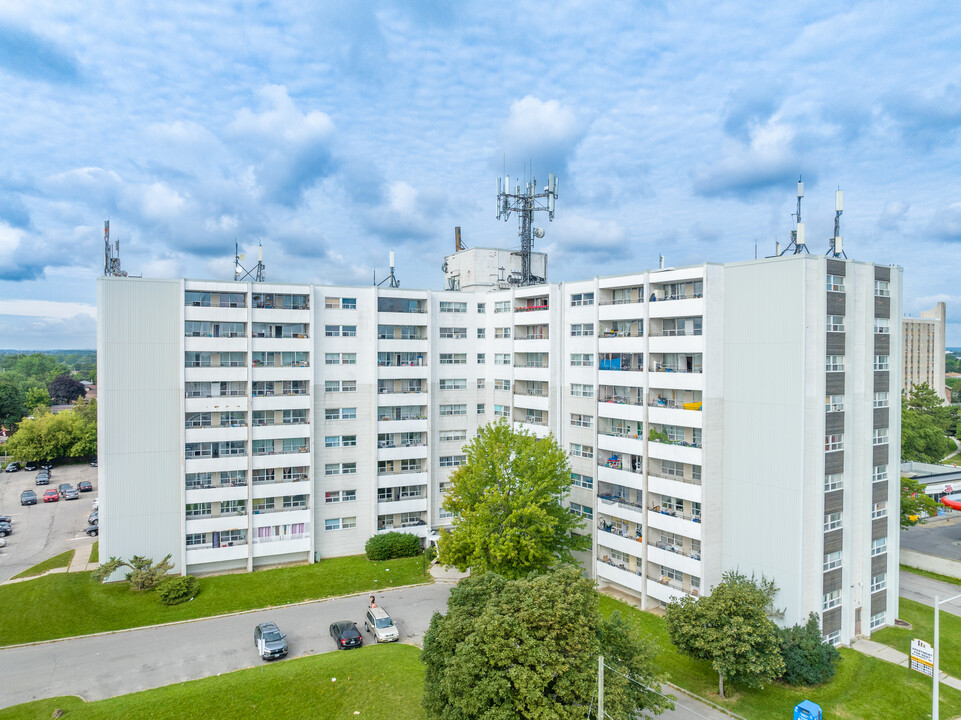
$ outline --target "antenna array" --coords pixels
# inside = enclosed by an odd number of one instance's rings
[[[792,214],[795,218],[796,227],[791,233],[791,240],[788,246],[779,255],[788,254],[793,248],[793,254],[807,253],[809,252],[805,243],[805,227],[801,217],[801,201],[804,195],[804,184],[802,179],[799,175],[799,180],[797,184],[797,208],[796,213]]]
[[[108,277],[127,277],[127,272],[121,269],[119,250],[119,238],[112,247],[109,235],[109,220],[104,222],[105,261],[104,268],[104,275]]]
[[[834,236],[829,239],[829,248],[826,255],[832,257],[842,257],[848,259],[843,249],[843,240],[840,234],[840,218],[843,213],[843,191],[839,189],[836,192],[836,210],[834,228]]]
[[[235,274],[234,280],[238,281],[246,279],[250,277],[256,282],[265,282],[265,266],[263,262],[263,252],[262,243],[258,247],[258,262],[254,267],[248,270],[239,262],[244,259],[244,255],[239,252],[239,247],[235,240],[235,260],[234,264]]]
[[[536,178],[532,178],[523,191],[519,183],[512,194],[509,176],[497,179],[497,195],[496,216],[498,220],[507,220],[512,212],[518,215],[521,246],[522,269],[519,284],[523,286],[543,284],[547,279],[532,274],[531,259],[534,238],[543,238],[545,234],[544,229],[533,227],[534,213],[538,211],[547,211],[549,221],[553,221],[555,201],[557,197],[557,177],[550,173],[548,184],[541,193],[537,192]]]

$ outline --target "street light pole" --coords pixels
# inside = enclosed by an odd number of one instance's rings
[[[939,595],[934,595],[934,629],[933,674],[932,713],[932,720],[939,720],[939,626],[940,604],[950,602],[956,599],[961,598],[961,594],[950,597],[943,601],[939,600]]]

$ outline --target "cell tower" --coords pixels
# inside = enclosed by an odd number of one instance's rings
[[[829,248],[826,255],[834,258],[841,257],[848,259],[843,249],[843,241],[840,232],[840,218],[843,213],[843,191],[839,189],[836,192],[836,210],[834,228],[834,236],[829,239]]]
[[[378,287],[382,285],[386,282],[390,288],[399,288],[400,284],[395,274],[395,255],[393,249],[389,253],[389,266],[390,268],[388,276],[375,285]],[[376,281],[376,273],[374,278]]]
[[[796,227],[792,232],[790,243],[780,255],[788,254],[793,248],[793,254],[809,253],[805,243],[805,228],[801,218],[801,203],[804,193],[804,184],[800,176],[797,186],[797,210],[795,214],[791,214],[795,217]]]
[[[265,282],[265,266],[263,262],[263,252],[262,243],[258,247],[258,262],[254,267],[248,270],[239,262],[244,259],[244,255],[239,252],[239,247],[235,240],[235,275],[234,280],[239,281],[250,277],[256,282]]]
[[[104,222],[105,261],[104,270],[104,275],[108,277],[127,277],[127,272],[121,269],[119,253],[119,239],[115,241],[115,245],[111,245],[109,233],[109,220]]]
[[[533,227],[534,213],[538,211],[546,211],[550,222],[554,218],[554,204],[557,197],[557,177],[550,173],[548,184],[541,193],[537,192],[536,178],[532,178],[522,193],[520,184],[516,185],[515,191],[511,193],[509,176],[497,179],[497,201],[496,218],[506,221],[512,212],[518,214],[521,245],[522,267],[520,285],[525,286],[545,283],[547,279],[533,275],[531,267],[531,258],[534,238],[543,238],[545,234],[544,229]]]

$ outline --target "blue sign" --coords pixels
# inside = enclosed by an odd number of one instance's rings
[[[823,714],[820,706],[810,701],[805,700],[798,704],[794,709],[794,720],[823,720]]]

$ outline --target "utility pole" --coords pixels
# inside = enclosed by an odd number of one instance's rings
[[[604,658],[602,654],[598,659],[598,719],[603,720],[605,716],[604,705]]]

